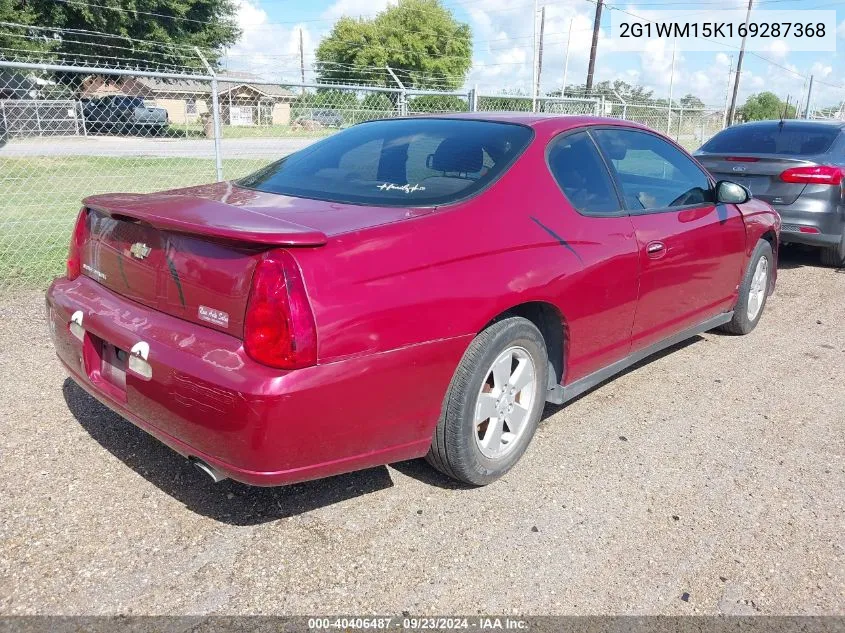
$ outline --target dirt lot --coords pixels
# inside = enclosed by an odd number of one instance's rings
[[[229,482],[214,485],[183,459],[97,403],[66,379],[53,355],[43,323],[40,293],[3,297],[0,364],[5,378],[0,411],[0,614],[327,613],[616,613],[842,614],[845,607],[845,273],[818,267],[803,253],[786,254],[778,287],[756,332],[742,339],[709,333],[644,364],[562,408],[551,408],[524,460],[502,481],[483,489],[457,488],[417,461],[280,489],[254,489]]]

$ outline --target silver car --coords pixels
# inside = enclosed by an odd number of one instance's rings
[[[730,127],[716,134],[695,153],[696,158],[718,179],[724,179],[744,185],[755,197],[771,204],[782,216],[781,242],[803,244],[821,248],[822,263],[830,266],[845,267],[845,189],[842,184],[845,173],[845,121],[784,120],[751,122]]]

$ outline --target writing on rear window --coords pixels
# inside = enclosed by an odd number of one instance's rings
[[[419,191],[425,191],[426,187],[418,184],[407,184],[401,185],[390,183],[383,183],[377,187],[381,191],[402,191],[407,194],[413,193]]]
[[[520,124],[462,119],[433,119],[396,119],[362,123],[337,133],[284,158],[237,182],[240,186],[283,195],[346,203],[381,206],[432,207],[464,200],[480,192],[506,172],[533,137],[532,129]]]

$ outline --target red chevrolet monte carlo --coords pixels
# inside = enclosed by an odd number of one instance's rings
[[[351,127],[240,180],[154,194],[105,194],[86,199],[73,233],[66,275],[54,281],[47,294],[49,323],[58,356],[74,380],[99,400],[193,461],[216,480],[227,477],[255,485],[285,484],[423,456],[445,474],[471,484],[487,484],[509,470],[527,449],[546,402],[564,403],[651,353],[716,326],[740,335],[755,328],[775,280],[779,216],[737,184],[716,181],[682,149],[657,133],[631,123],[597,118],[508,115],[455,116],[372,121]]]

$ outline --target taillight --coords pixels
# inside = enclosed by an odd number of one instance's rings
[[[805,167],[798,167],[789,169],[781,173],[780,177],[782,181],[790,183],[811,184],[838,185],[842,183],[843,177],[843,172],[841,168],[833,166],[809,166]]]
[[[244,346],[248,355],[259,363],[283,369],[294,369],[314,364],[317,359],[317,343],[316,326],[299,267],[291,254],[287,251],[279,250],[268,253],[257,265],[253,277],[244,325]]]
[[[81,266],[82,248],[88,236],[87,209],[83,208],[79,213],[76,222],[71,238],[67,259],[66,274],[68,279],[72,280],[78,277],[81,273]]]
[[[760,158],[754,157],[750,157],[732,156],[726,158],[727,161],[732,162],[758,162]]]

